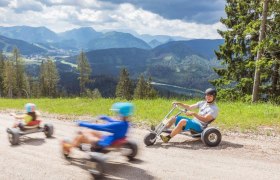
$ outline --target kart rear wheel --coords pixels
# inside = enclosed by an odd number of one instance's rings
[[[91,156],[89,161],[86,161],[85,167],[95,179],[97,179],[102,178],[104,174],[105,164],[105,160],[103,158],[96,156]]]
[[[157,137],[156,133],[151,132],[144,137],[144,142],[146,146],[148,146],[153,145],[156,141],[156,135]]]
[[[219,130],[213,127],[209,127],[207,128],[202,132],[201,139],[204,144],[210,147],[214,147],[220,144],[221,140],[221,134]]]
[[[122,152],[123,152],[122,154],[126,156],[130,161],[134,159],[138,152],[138,147],[136,143],[132,141],[128,141],[122,148]]]
[[[8,129],[8,137],[9,141],[11,144],[12,145],[18,145],[19,143],[20,133],[19,135],[19,130],[15,128],[12,128]]]
[[[45,124],[44,127],[44,132],[47,138],[48,138],[52,137],[54,130],[54,128],[52,124]]]

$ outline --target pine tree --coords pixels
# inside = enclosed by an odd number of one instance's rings
[[[15,90],[14,88],[17,97],[22,97],[23,93],[27,92],[26,91],[27,86],[26,81],[27,83],[26,79],[27,77],[25,71],[24,63],[20,55],[19,49],[15,48],[14,47],[11,59],[15,66],[15,68],[16,83]]]
[[[4,87],[4,58],[1,50],[0,53],[0,97],[3,97],[4,93],[3,95]]]
[[[235,1],[231,0],[227,0],[227,4],[225,10],[228,18],[222,18],[221,21],[228,29],[224,31],[218,31],[219,33],[225,40],[224,44],[220,46],[218,51],[216,51],[216,56],[221,62],[224,67],[214,69],[216,73],[221,77],[211,82],[217,87],[220,92],[224,98],[228,98],[237,99],[239,95],[239,97],[244,97],[244,95],[250,95],[252,91],[254,74],[255,67],[254,64],[256,55],[255,50],[257,48],[258,38],[259,34],[258,33],[260,25],[259,22],[259,18],[261,13],[260,4],[259,0],[255,1],[251,0],[241,0]]]
[[[145,80],[143,75],[140,75],[140,77],[137,84],[135,89],[134,92],[134,98],[137,99],[145,99],[147,96],[147,82]]]
[[[56,97],[57,93],[57,87],[59,79],[59,75],[55,64],[51,59],[49,59],[45,62],[43,62],[41,63],[40,72],[40,85],[41,93],[43,96],[52,97]]]
[[[5,61],[4,65],[3,78],[4,92],[7,97],[12,98],[13,98],[15,93],[14,94],[16,87],[16,70],[14,66],[13,62],[9,61]]]
[[[116,92],[116,97],[123,99],[130,100],[132,99],[133,90],[132,86],[132,82],[129,77],[129,73],[126,68],[122,68],[121,71],[118,84],[117,83]]]
[[[92,70],[89,63],[87,58],[84,52],[82,51],[78,57],[77,62],[78,68],[77,66],[79,73],[79,78],[78,78],[80,82],[80,92],[82,96],[85,92],[86,88],[86,84],[90,82],[91,82],[90,77]]]
[[[264,1],[259,0],[255,1],[251,0],[237,0],[239,1],[228,0],[226,7],[227,18],[220,20],[227,27],[227,31],[219,31],[225,42],[216,53],[218,60],[220,60],[224,66],[224,68],[216,69],[215,70],[220,77],[212,82],[219,90],[223,97],[226,97],[234,99],[247,97],[251,100],[255,70],[257,69],[259,74],[255,77],[259,79],[259,91],[258,96],[277,98],[280,94],[279,75],[279,63],[280,55],[279,51],[280,33],[280,15],[279,11],[280,5],[279,1],[270,1],[267,13],[267,27],[265,30],[266,37],[259,42],[260,30],[262,19],[263,5]],[[256,64],[257,52],[261,52],[259,55],[258,61]]]
[[[156,98],[157,96],[158,98],[158,92],[153,88],[151,82],[152,84],[152,79],[150,76],[147,82],[147,89],[146,87],[147,91],[147,98],[152,99]]]
[[[152,86],[151,84],[152,80],[150,76],[147,82],[142,74],[141,76],[140,74],[140,77],[137,84],[135,89],[134,92],[134,98],[139,99],[152,99],[157,97],[157,92]]]

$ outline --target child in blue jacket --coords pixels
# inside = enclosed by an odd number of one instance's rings
[[[82,144],[90,144],[92,145],[94,149],[99,150],[97,149],[102,149],[111,145],[115,141],[119,139],[125,138],[129,127],[129,121],[128,123],[129,118],[133,113],[134,108],[133,104],[129,103],[116,103],[112,105],[112,110],[116,112],[119,116],[119,120],[115,120],[107,116],[101,116],[100,119],[101,119],[108,122],[105,124],[95,124],[87,122],[80,121],[79,120],[77,124],[82,127],[86,127],[92,130],[87,130],[83,131],[76,136],[72,142],[63,141],[62,144],[63,152],[65,155],[69,155],[71,148],[75,147],[79,147]],[[100,132],[100,131],[104,131],[110,133],[109,135],[105,135]]]

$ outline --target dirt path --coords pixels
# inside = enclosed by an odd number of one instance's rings
[[[143,143],[143,138],[148,131],[140,129],[132,129],[130,133],[132,138],[139,143],[140,151],[136,161],[132,162],[127,162],[125,158],[115,153],[108,154],[108,165],[106,169],[106,178],[109,179],[280,179],[280,141],[279,137],[259,137],[247,138],[224,134],[222,142],[219,147],[211,148],[206,147],[198,140],[192,139],[188,137],[180,135],[167,144],[162,144],[160,140],[154,145],[150,147],[145,147]],[[32,134],[22,138],[22,143],[18,146],[11,146],[8,141],[7,137],[6,128],[11,126],[15,120],[6,113],[1,113],[0,118],[0,167],[1,171],[0,175],[0,179],[27,180],[31,179],[38,180],[53,179],[51,180],[91,179],[89,173],[82,167],[78,161],[69,162],[61,156],[60,147],[60,140],[66,137],[73,137],[75,133],[80,129],[72,123],[63,121],[48,117],[44,117],[44,122],[49,122],[55,125],[55,130],[54,138],[46,139],[43,133]],[[73,152],[73,157],[78,158],[86,157],[86,154],[77,150]]]

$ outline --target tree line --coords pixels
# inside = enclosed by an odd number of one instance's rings
[[[39,75],[37,76],[28,75],[26,72],[25,63],[18,49],[14,48],[11,54],[11,56],[5,57],[0,50],[0,97],[17,98],[30,98],[49,97],[53,98],[57,97],[64,96],[63,91],[59,89],[60,76],[56,64],[53,59],[47,57],[47,60],[41,61],[39,69]],[[134,83],[130,78],[127,69],[123,68],[121,71],[120,76],[115,93],[116,97],[129,100],[133,98],[142,99],[149,98],[153,98],[157,96],[157,92],[151,87],[151,78],[147,81],[145,80],[143,75],[141,75],[134,91],[133,89]],[[94,79],[91,75],[93,71],[85,54],[82,50],[77,59],[77,69],[80,91],[79,96],[83,97],[98,98],[102,96],[98,89],[90,89],[90,84],[94,83]]]
[[[39,77],[28,76],[25,69],[25,64],[22,58],[18,49],[14,48],[10,57],[4,57],[2,52],[0,52],[0,97],[16,98],[20,98],[27,97],[25,98],[34,97],[55,97],[57,94],[57,84],[59,80],[59,75],[54,62],[50,59],[41,62],[40,69],[40,73]]]

